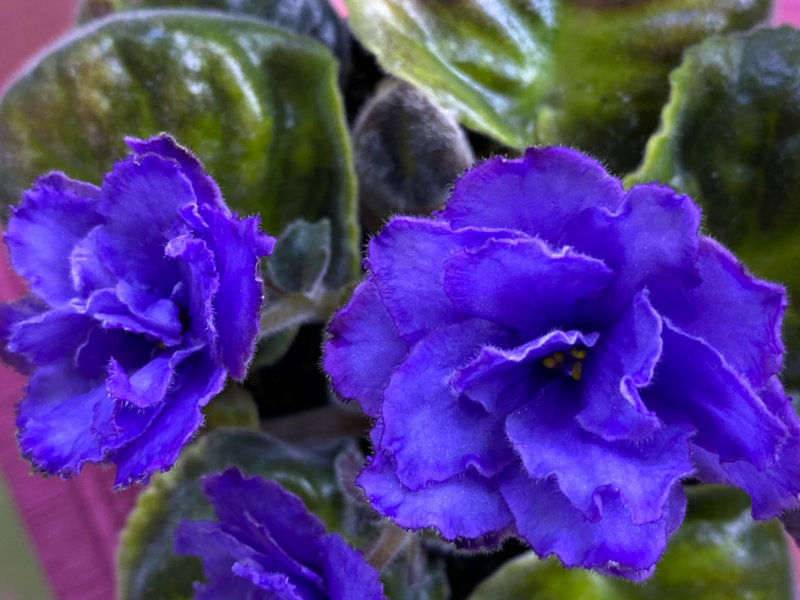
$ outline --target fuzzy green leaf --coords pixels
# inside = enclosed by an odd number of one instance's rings
[[[347,0],[351,26],[358,39],[374,53],[387,71],[422,88],[446,108],[454,109],[463,123],[518,149],[533,144],[568,144],[594,154],[607,161],[614,170],[626,171],[638,164],[644,144],[657,125],[659,112],[668,95],[668,73],[680,60],[683,49],[714,33],[748,28],[769,16],[770,0],[668,0],[623,2],[608,6],[577,0],[455,0],[433,2],[428,0]]]

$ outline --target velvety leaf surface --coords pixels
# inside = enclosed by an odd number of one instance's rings
[[[626,581],[604,577],[582,569],[565,570],[555,558],[542,561],[530,552],[506,564],[476,589],[470,600],[519,600],[531,598],[538,600],[559,600],[563,598],[582,600],[670,600],[676,598],[702,598],[708,600],[729,600],[733,598],[747,598],[755,600],[790,600],[794,597],[792,567],[786,539],[779,524],[775,521],[756,522],[750,517],[749,500],[745,492],[721,486],[698,486],[687,488],[689,503],[686,520],[670,540],[668,547],[652,578],[643,584],[632,584]]]
[[[328,218],[331,229],[331,260],[324,284],[336,288],[354,278],[359,269],[354,180],[349,146],[336,79],[336,62],[323,45],[258,21],[195,11],[138,11],[105,19],[80,29],[51,49],[10,87],[0,104],[0,206],[14,205],[35,176],[52,169],[66,171],[73,178],[99,183],[111,157],[124,155],[123,135],[145,138],[166,130],[195,152],[218,183],[229,205],[241,213],[261,212],[263,229],[277,235],[298,216],[313,221]]]
[[[258,408],[251,394],[243,386],[228,380],[226,388],[209,402],[203,409],[204,427],[209,430],[225,427],[237,427],[258,429],[259,425]]]
[[[759,30],[752,34],[716,37],[687,52],[684,63],[671,74],[672,95],[662,114],[661,127],[648,143],[644,160],[638,170],[627,178],[626,184],[657,180],[686,193],[703,206],[705,226],[709,233],[733,250],[757,276],[781,282],[788,287],[790,298],[800,295],[800,239],[797,232],[800,219],[800,88],[796,85],[800,75],[800,33],[791,27]],[[790,303],[784,326],[788,382],[795,387],[800,381],[800,312]]]
[[[334,464],[345,451],[354,452],[352,441],[341,441],[307,449],[293,447],[257,431],[221,428],[211,432],[184,453],[171,471],[154,477],[146,491],[142,493],[122,535],[117,565],[118,596],[123,600],[188,599],[192,597],[192,581],[204,578],[199,558],[173,555],[173,531],[182,520],[214,520],[214,510],[201,492],[201,478],[235,464],[246,475],[257,475],[274,480],[302,499],[307,509],[321,519],[329,532],[337,532],[361,549],[377,535],[380,524],[364,517],[368,514],[344,494],[339,484],[340,474]],[[382,573],[389,600],[423,599],[438,600],[447,597],[442,565],[426,556],[418,545],[412,543],[409,553]]]
[[[114,13],[140,9],[163,8],[193,8],[214,10],[257,18],[299,34],[310,35],[329,47],[342,64],[342,68],[346,71],[350,56],[350,38],[348,30],[331,6],[329,0],[122,0],[83,0],[79,15],[79,22],[83,23],[89,20]]]
[[[491,2],[468,0],[433,2],[426,0],[347,0],[351,27],[360,41],[376,55],[385,70],[422,88],[444,107],[454,109],[463,123],[518,149],[533,144],[563,144],[577,147],[607,160],[613,170],[626,171],[638,163],[646,140],[657,124],[659,112],[668,95],[668,72],[679,62],[683,49],[716,32],[749,28],[768,16],[770,0],[680,0],[636,1],[608,7],[575,0],[499,0]]]
[[[294,293],[303,292],[312,295],[318,292],[329,265],[331,249],[331,230],[330,223],[327,219],[312,223],[299,219],[289,224],[278,239],[275,251],[270,260],[265,262],[267,269],[267,278],[283,292]]]

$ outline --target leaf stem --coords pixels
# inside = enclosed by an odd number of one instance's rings
[[[364,553],[365,560],[377,570],[380,571],[393,560],[398,553],[404,548],[411,538],[411,533],[387,521],[376,539],[372,541]]]

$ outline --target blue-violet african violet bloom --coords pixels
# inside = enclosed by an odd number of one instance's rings
[[[0,307],[0,338],[4,344],[3,357],[24,372],[32,372],[25,398],[18,407],[18,439],[23,454],[39,471],[66,476],[78,473],[84,463],[110,461],[117,465],[116,486],[146,479],[153,470],[169,468],[203,421],[199,409],[223,387],[227,375],[243,378],[254,348],[263,289],[257,270],[258,258],[270,253],[275,241],[258,230],[258,218],[239,219],[226,206],[214,181],[204,172],[200,162],[166,135],[147,140],[126,139],[133,154],[115,165],[99,188],[54,172],[37,179],[9,220],[5,237],[12,265],[29,283],[31,293],[23,299]]]
[[[213,505],[218,521],[183,521],[175,531],[175,553],[201,556],[208,583],[195,583],[195,600],[259,599],[304,600],[380,600],[384,598],[377,571],[363,560],[362,554],[351,547],[337,534],[327,534],[322,521],[307,512],[301,500],[274,482],[255,477],[245,479],[235,467],[222,473],[206,477],[203,482],[204,494]]]
[[[374,454],[358,479],[373,507],[405,528],[435,527],[444,537],[474,544],[492,542],[510,534],[523,537],[540,556],[555,554],[568,566],[581,566],[636,580],[647,578],[686,511],[681,479],[690,477],[742,487],[751,494],[755,518],[769,518],[798,503],[800,488],[800,427],[777,377],[782,362],[781,321],[787,299],[782,287],[755,279],[718,242],[698,234],[701,213],[689,198],[657,184],[639,185],[627,191],[595,161],[567,148],[531,149],[519,160],[493,159],[470,170],[457,182],[447,206],[432,219],[395,217],[368,246],[368,275],[330,324],[324,364],[339,395],[358,401],[375,423],[371,436]]]

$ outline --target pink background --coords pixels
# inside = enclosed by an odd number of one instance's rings
[[[107,600],[114,597],[113,575],[117,536],[135,496],[136,490],[118,494],[110,493],[112,474],[110,469],[87,468],[79,479],[68,482],[29,475],[28,465],[20,459],[14,442],[13,404],[20,399],[24,379],[0,364],[0,467],[52,587],[58,600]],[[79,2],[75,0],[2,0],[0,11],[0,39],[2,43],[0,54],[0,90],[13,73],[40,48],[71,27]],[[9,270],[4,245],[0,244],[0,301],[13,299],[24,293],[24,286]],[[783,0],[777,7],[774,23],[800,23],[800,0]],[[331,0],[341,7],[342,0]]]

